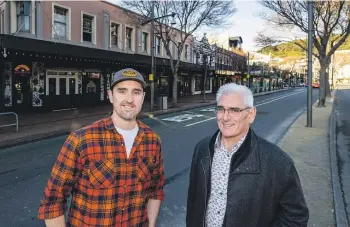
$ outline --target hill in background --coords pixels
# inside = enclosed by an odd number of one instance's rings
[[[291,41],[289,42],[281,43],[281,44],[273,46],[268,46],[261,49],[257,52],[264,54],[269,55],[270,51],[272,57],[289,58],[291,57],[296,58],[303,58],[307,57],[307,52],[303,50],[297,45],[293,42],[295,41]],[[338,50],[343,50],[350,49],[350,37],[348,37],[348,38],[345,42]],[[302,43],[301,39],[298,41],[301,45]]]

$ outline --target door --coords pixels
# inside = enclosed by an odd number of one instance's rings
[[[14,108],[18,111],[24,111],[30,109],[31,105],[31,94],[30,81],[30,77],[23,75],[16,75],[14,76],[13,87],[13,104]]]

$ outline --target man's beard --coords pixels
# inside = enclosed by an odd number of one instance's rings
[[[137,111],[135,109],[131,111],[124,111],[122,110],[116,111],[119,117],[124,120],[127,121],[131,121],[135,120],[137,115]]]

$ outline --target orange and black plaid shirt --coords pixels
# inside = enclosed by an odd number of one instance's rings
[[[71,207],[68,216],[68,226],[106,226],[110,227],[115,226],[127,227],[140,226],[147,226],[148,222],[146,207],[148,199],[163,200],[164,171],[160,137],[147,126],[138,121],[139,131],[128,159],[123,138],[116,130],[110,116],[86,127],[71,133],[65,142],[53,167],[39,210],[38,219],[51,219],[65,214],[67,198],[72,195]]]

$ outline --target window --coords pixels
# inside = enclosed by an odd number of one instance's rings
[[[131,50],[132,48],[132,37],[133,29],[128,27],[126,27],[126,47]]]
[[[68,22],[67,18],[67,14],[68,10],[60,7],[54,6],[54,36],[56,37],[60,37],[67,38],[67,22]]]
[[[31,5],[30,1],[21,1],[17,2],[16,10],[17,12],[17,30],[21,32],[30,32],[30,17]]]
[[[161,37],[156,37],[156,49],[157,47],[156,51],[157,49],[157,54],[160,55],[161,55]]]
[[[185,45],[185,58],[187,61],[188,57],[188,45]]]
[[[209,77],[207,76],[206,80],[205,89],[207,91],[211,90],[210,89],[210,85],[212,85],[210,83],[211,81]]]
[[[147,52],[148,50],[148,33],[144,32],[142,34],[142,50],[143,52]]]
[[[93,24],[93,17],[83,14],[83,41],[89,42],[93,42]]]
[[[200,53],[196,53],[196,64],[200,64],[200,60],[199,62],[200,58]]]
[[[119,26],[121,25],[112,22],[111,25],[111,45],[113,46],[117,46],[118,48],[119,44],[118,46],[118,42]]]

